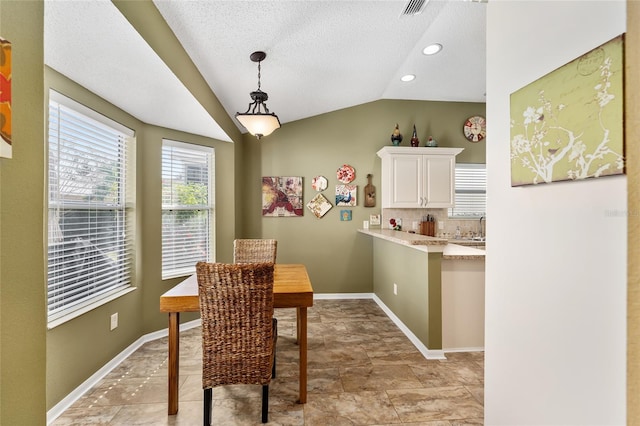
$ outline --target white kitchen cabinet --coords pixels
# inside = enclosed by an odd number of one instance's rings
[[[382,173],[381,177],[382,189],[382,208],[448,208],[454,206],[455,196],[455,158],[464,148],[441,148],[403,147],[387,146],[378,151],[377,155],[382,159]]]

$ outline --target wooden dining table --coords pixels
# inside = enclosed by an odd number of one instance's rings
[[[307,393],[307,309],[313,305],[313,289],[305,266],[301,264],[275,264],[274,273],[274,308],[297,308],[297,342],[299,346],[299,403],[306,403]],[[179,372],[179,321],[181,312],[199,312],[199,302],[197,276],[193,274],[162,295],[160,299],[160,311],[168,313],[169,354],[168,375],[168,415],[177,414],[179,405],[178,394]]]

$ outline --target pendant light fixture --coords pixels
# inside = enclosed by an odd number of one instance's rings
[[[267,93],[262,91],[260,79],[261,75],[261,61],[266,58],[266,53],[261,51],[256,51],[250,55],[251,61],[258,63],[258,86],[257,90],[250,93],[251,98],[253,102],[249,104],[247,111],[243,113],[238,112],[235,116],[238,120],[252,135],[256,136],[258,140],[270,134],[281,126],[278,118],[275,113],[270,113],[265,103],[268,99]]]

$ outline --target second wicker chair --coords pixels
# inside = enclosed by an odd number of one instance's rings
[[[276,263],[277,245],[277,240],[273,239],[236,239],[234,242],[234,263],[246,263],[265,262]]]

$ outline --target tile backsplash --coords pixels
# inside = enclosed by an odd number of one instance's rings
[[[435,217],[436,221],[436,237],[450,239],[454,239],[456,230],[459,225],[462,237],[468,237],[477,236],[480,231],[480,218],[474,219],[450,219],[448,216],[448,209],[398,209],[388,208],[382,210],[381,223],[381,227],[385,229],[390,229],[389,221],[392,217],[397,220],[401,218],[403,231],[413,231],[418,232],[418,225],[424,216],[431,215]],[[486,237],[486,220],[482,220],[482,234]],[[443,229],[438,225],[443,223]]]

